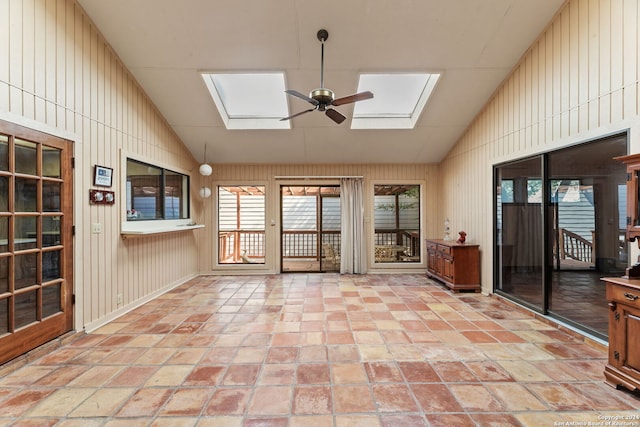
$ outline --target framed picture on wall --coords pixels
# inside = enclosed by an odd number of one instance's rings
[[[94,186],[110,187],[112,186],[113,170],[112,168],[105,167],[103,166],[95,165],[94,176]]]

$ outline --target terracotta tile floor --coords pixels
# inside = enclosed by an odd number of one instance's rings
[[[605,353],[496,299],[476,294],[455,294],[419,275],[386,275],[342,276],[335,274],[292,274],[271,276],[199,277],[144,305],[100,329],[0,378],[0,426],[185,426],[310,427],[521,426],[606,425],[605,416],[637,416],[640,396],[610,387],[604,383]]]

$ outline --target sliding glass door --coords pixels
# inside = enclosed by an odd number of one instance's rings
[[[293,186],[287,185],[281,187],[282,232],[281,236],[282,254],[281,264],[283,272],[334,272],[340,270],[340,243],[341,233],[340,186]]]
[[[543,218],[542,211],[543,191],[542,180],[543,158],[539,156],[530,159],[512,163],[497,168],[496,175],[497,184],[496,221],[497,241],[496,248],[499,278],[497,289],[511,296],[515,299],[539,311],[544,309],[543,299],[544,295],[543,280],[544,269],[543,254]]]
[[[622,276],[628,264],[627,244],[624,240],[626,201],[625,185],[626,169],[622,163],[613,158],[627,154],[627,134],[588,143],[501,165],[495,168],[495,287],[497,292],[532,309],[556,318],[596,336],[606,338],[608,318],[604,284],[600,279],[606,276]]]

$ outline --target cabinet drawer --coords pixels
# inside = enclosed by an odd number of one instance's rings
[[[451,247],[447,246],[439,245],[438,246],[437,250],[446,255],[451,255]]]
[[[640,291],[638,290],[621,286],[610,286],[607,293],[607,299],[625,304],[632,307],[640,308]]]
[[[427,249],[429,250],[433,250],[433,251],[437,250],[437,244],[433,242],[429,242],[428,240],[427,245]]]

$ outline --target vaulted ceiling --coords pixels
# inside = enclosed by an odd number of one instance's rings
[[[324,0],[320,2],[307,0],[77,0],[197,160],[202,160],[205,143],[209,162],[217,163],[436,163],[442,160],[529,47],[546,27],[566,0]],[[414,129],[355,130],[349,127],[354,104],[335,107],[349,118],[339,126],[322,114],[306,114],[292,120],[290,130],[227,130],[200,74],[204,71],[223,72],[284,72],[286,88],[306,93],[320,85],[320,45],[316,35],[320,28],[328,29],[330,35],[325,45],[325,86],[341,97],[356,92],[359,73],[436,72],[442,75]],[[291,114],[309,107],[304,101],[295,98],[287,100]]]

